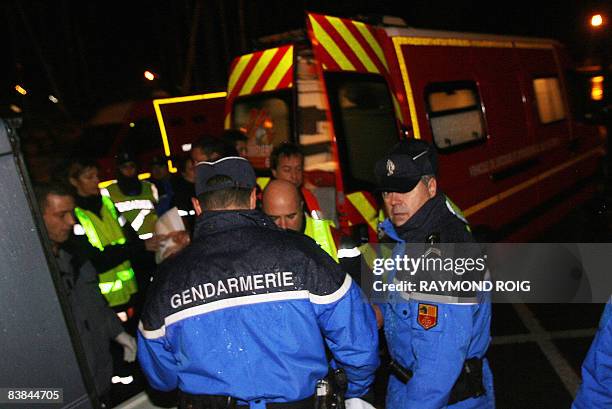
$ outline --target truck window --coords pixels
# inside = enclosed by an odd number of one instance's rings
[[[556,77],[547,77],[543,78],[537,78],[533,80],[533,85],[537,108],[540,121],[542,124],[546,124],[562,120],[565,118],[565,111],[561,94],[559,79]]]
[[[425,89],[425,103],[434,143],[441,151],[455,149],[463,145],[467,146],[484,140],[486,136],[486,128],[481,101],[476,83],[472,81],[462,81],[460,82],[430,83]]]
[[[386,154],[398,141],[399,136],[396,123],[391,96],[385,80],[377,75],[337,73],[327,73],[326,78],[329,97],[334,119],[334,123],[341,162],[346,170],[345,175],[349,191],[372,187],[375,183],[373,171],[375,163],[378,159]]]
[[[247,147],[247,156],[255,168],[269,168],[269,155],[274,147],[290,140],[292,115],[291,102],[291,94],[285,90],[280,92],[258,94],[237,99],[234,105],[232,114],[233,128],[238,129],[246,133],[248,138]]]

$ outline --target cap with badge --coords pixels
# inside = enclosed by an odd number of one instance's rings
[[[375,174],[379,191],[384,191],[405,193],[414,189],[423,175],[435,175],[437,171],[437,159],[435,150],[431,145],[424,141],[415,139],[407,139],[401,141],[393,147],[389,154],[376,162],[375,169]]]
[[[120,151],[115,157],[116,165],[119,167],[126,165],[128,163],[136,163],[135,157],[130,153],[132,152],[124,151]]]
[[[234,188],[251,189],[255,187],[256,183],[256,175],[250,163],[245,158],[232,156],[223,158],[213,162],[199,162],[196,166],[196,195],[228,188]],[[208,182],[215,176],[226,176],[227,180],[217,183],[212,184]]]

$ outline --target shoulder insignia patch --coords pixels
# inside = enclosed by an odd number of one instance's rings
[[[435,305],[418,303],[418,313],[417,320],[418,324],[426,330],[429,330],[437,325],[438,317],[438,307]]]

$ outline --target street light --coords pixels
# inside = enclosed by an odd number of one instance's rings
[[[18,93],[24,96],[27,94],[27,90],[22,87],[21,85],[17,84],[14,88]]]
[[[604,92],[603,84],[604,80],[604,76],[595,76],[590,79],[591,89],[591,99],[594,101],[601,101],[603,100]]]
[[[592,16],[590,22],[591,26],[595,28],[601,27],[603,24],[603,18],[601,14],[596,14]]]
[[[152,81],[156,79],[156,74],[149,70],[145,70],[144,72],[144,76],[146,80]]]

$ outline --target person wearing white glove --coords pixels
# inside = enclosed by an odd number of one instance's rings
[[[122,345],[124,353],[123,360],[130,363],[135,361],[137,352],[137,346],[135,338],[130,335],[126,332],[121,332],[114,340],[121,345]]]
[[[366,401],[362,399],[358,398],[351,398],[346,400],[345,401],[345,405],[346,409],[376,409],[373,405]]]

